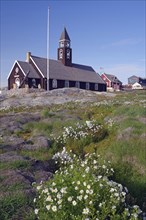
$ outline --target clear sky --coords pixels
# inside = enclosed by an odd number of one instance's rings
[[[57,55],[58,41],[65,25],[71,40],[72,54],[74,63],[89,65],[93,67],[96,72],[100,73],[103,71],[107,73],[116,75],[124,84],[127,83],[127,78],[133,75],[144,77],[146,77],[146,72],[145,65],[146,59],[145,55],[146,49],[146,0],[126,0],[120,1],[116,0],[112,1],[111,0],[81,1],[67,1],[58,0],[54,1],[42,0],[0,0],[0,17],[0,38],[0,56],[1,64],[0,69],[1,77],[1,85],[3,86],[7,85],[7,77],[15,60],[19,60],[26,61],[26,52],[30,51],[34,56],[47,57],[47,25],[48,7],[50,7],[50,58],[57,59]]]

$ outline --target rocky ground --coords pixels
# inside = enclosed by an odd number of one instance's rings
[[[31,90],[27,91],[24,89],[20,90],[16,90],[4,91],[0,95],[0,150],[1,172],[1,181],[0,186],[1,188],[0,197],[4,198],[8,196],[12,196],[14,193],[23,194],[29,198],[34,197],[34,190],[32,186],[33,181],[39,183],[39,182],[50,178],[55,170],[55,166],[54,161],[50,159],[45,161],[39,160],[34,159],[33,156],[24,156],[22,152],[24,151],[33,155],[33,152],[45,150],[49,149],[50,145],[50,140],[46,137],[42,135],[38,135],[33,137],[27,137],[27,138],[17,135],[23,130],[23,126],[29,122],[34,122],[40,121],[40,117],[41,117],[39,109],[37,111],[37,107],[42,108],[46,106],[51,106],[55,104],[63,104],[69,102],[96,102],[100,99],[101,93],[82,90],[76,89],[61,89],[47,92],[45,91]],[[109,96],[115,96],[114,94],[102,93],[102,96],[108,97]],[[18,219],[19,214],[18,212],[17,216],[12,217],[12,219]],[[35,107],[35,111],[30,111]],[[62,111],[61,114],[65,114]]]
[[[94,102],[98,100],[98,99],[101,95],[106,97],[110,96],[114,97],[116,95],[113,93],[99,92],[95,92],[73,88],[63,88],[65,89],[60,89],[49,91],[40,91],[32,89],[28,90],[23,89],[19,90],[15,90],[5,91],[0,95],[0,110],[4,110],[9,109],[15,107],[25,107],[42,106],[46,106],[54,104],[62,104],[68,102]]]

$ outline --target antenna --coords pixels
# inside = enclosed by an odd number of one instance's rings
[[[50,88],[49,87],[49,82],[50,68],[49,57],[49,53],[50,47],[49,49],[50,43],[49,45],[50,41],[50,30],[49,32],[50,26],[50,9],[48,6],[48,13],[47,28],[47,90],[48,92]]]

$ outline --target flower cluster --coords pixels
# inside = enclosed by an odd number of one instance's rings
[[[83,124],[77,123],[76,124],[74,127],[70,126],[68,127],[64,127],[64,129],[62,133],[62,135],[55,139],[58,143],[60,143],[64,144],[70,139],[77,140],[84,139],[89,137],[96,138],[100,132],[101,131],[103,130],[103,126],[97,123],[97,121],[93,120],[91,121],[87,121]]]
[[[129,207],[126,203],[126,194],[127,190],[122,185],[115,182],[109,180],[113,172],[110,162],[104,163],[103,162],[100,156],[94,153],[85,155],[84,161],[75,155],[68,155],[73,160],[70,160],[62,167],[55,173],[54,178],[45,183],[43,183],[37,186],[38,196],[34,199],[35,207],[35,213],[39,220],[50,219],[54,220],[58,219],[63,220],[72,220],[79,219],[77,220],[104,219],[108,219],[131,220],[138,219],[141,211],[138,206]]]

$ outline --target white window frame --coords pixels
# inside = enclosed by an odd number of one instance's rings
[[[67,59],[70,59],[70,49],[67,49]]]
[[[57,81],[58,80],[54,79],[52,81],[52,88],[57,88]]]
[[[88,82],[86,82],[86,90],[89,90],[90,88],[90,83]]]
[[[94,85],[96,91],[98,91],[98,83],[95,83],[95,87]]]
[[[62,40],[60,43],[60,47],[63,48],[64,46],[64,42]]]
[[[19,88],[20,84],[20,79],[18,78],[15,79],[16,88]]]
[[[69,88],[69,81],[67,80],[65,80],[65,88]]]
[[[59,59],[63,59],[63,49],[60,49],[59,52]]]
[[[76,88],[80,88],[80,82],[78,81],[76,81],[75,86]]]

